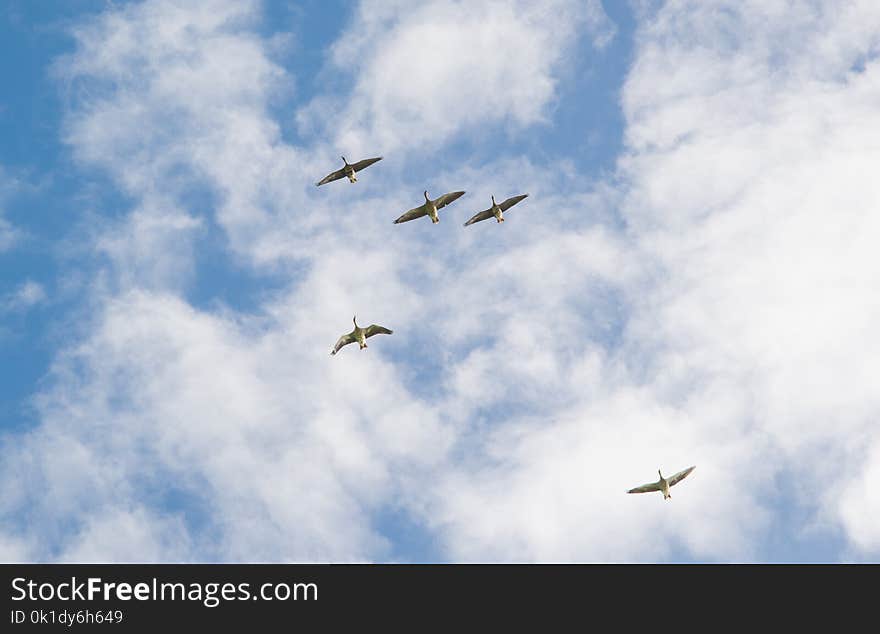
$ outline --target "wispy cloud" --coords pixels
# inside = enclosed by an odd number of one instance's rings
[[[7,250],[13,245],[17,237],[17,231],[11,226],[9,222],[2,218],[0,218],[0,252]]]
[[[670,2],[647,16],[638,33],[635,61],[623,94],[628,148],[619,165],[624,185],[619,203],[640,274],[622,283],[626,320],[618,352],[579,376],[584,396],[567,409],[544,408],[539,415],[509,421],[486,436],[484,458],[452,473],[427,515],[457,557],[481,559],[661,559],[685,551],[698,558],[751,559],[765,557],[760,534],[795,508],[804,509],[826,528],[842,527],[857,557],[878,553],[877,498],[865,484],[876,469],[878,395],[873,384],[880,343],[874,326],[880,299],[874,280],[878,266],[876,251],[878,186],[871,174],[878,146],[866,132],[878,124],[873,92],[880,70],[870,53],[877,47],[878,15],[868,4],[850,4],[846,11],[775,11],[771,5],[744,7],[727,3]],[[700,466],[672,511],[619,495],[653,468],[676,469],[692,462]],[[509,359],[482,359],[486,368],[508,367]],[[778,493],[781,480],[795,496]]]
[[[614,31],[599,2],[556,0],[541,2],[511,2],[436,0],[416,5],[403,2],[366,1],[359,4],[352,22],[331,49],[332,71],[352,78],[352,93],[336,99],[323,95],[299,115],[300,125],[334,135],[336,146],[355,152],[411,150],[430,156],[435,145],[488,124],[507,124],[517,129],[547,120],[547,110],[558,95],[558,85],[579,37],[591,37],[597,47],[605,44]]]
[[[42,285],[29,279],[13,291],[0,298],[0,312],[18,312],[27,310],[46,301],[47,297],[45,290]]]
[[[4,218],[5,207],[9,199],[20,187],[20,182],[11,175],[0,164],[0,253],[9,250],[20,237],[20,231],[15,228],[9,221]]]
[[[250,250],[255,234],[269,231],[273,216],[290,196],[290,179],[282,167],[294,164],[294,149],[280,142],[279,126],[266,114],[272,88],[284,80],[285,71],[268,58],[267,45],[253,30],[260,17],[258,2],[229,2],[214,0],[190,7],[168,0],[134,3],[103,14],[74,30],[78,49],[58,62],[56,72],[77,98],[66,119],[66,140],[82,164],[104,168],[125,192],[140,200],[139,212],[129,217],[135,225],[121,232],[153,241],[157,252],[152,264],[163,268],[162,254],[166,249],[179,253],[194,239],[198,218],[207,215],[207,208],[185,204],[196,192],[216,197],[215,220],[223,227],[234,246]],[[129,244],[133,249],[105,249],[127,270],[141,270],[146,277],[168,278],[162,272],[150,272],[143,245]],[[121,261],[130,254],[140,261],[127,264]],[[118,237],[108,236],[103,243],[118,243]]]

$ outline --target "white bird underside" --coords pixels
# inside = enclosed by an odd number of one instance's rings
[[[494,217],[494,208],[490,207],[489,209],[479,212],[469,219],[463,226],[467,226]],[[498,206],[502,212],[506,211],[511,207],[521,201],[529,195],[525,194],[509,198],[498,205]]]
[[[341,336],[337,341],[330,355],[335,355],[341,348],[351,343],[359,342],[358,331],[362,332],[364,340],[378,334],[393,334],[392,330],[376,324],[373,324],[365,328],[356,327],[352,332]]]
[[[441,209],[465,194],[465,191],[457,191],[444,194],[433,201],[427,201],[418,207],[409,210],[395,220],[393,224],[398,224],[409,221],[429,215],[431,202],[435,205],[437,210]]]
[[[642,493],[658,491],[663,491],[663,480],[659,480],[659,481],[642,485],[638,487],[628,490],[627,493]],[[665,479],[668,487],[672,487],[690,474],[695,469],[695,465],[688,468],[677,473],[670,477]]]
[[[346,168],[344,167],[327,175],[320,181],[316,183],[316,186],[320,186],[347,176]],[[381,160],[384,157],[376,157],[362,160],[348,165],[355,173]]]

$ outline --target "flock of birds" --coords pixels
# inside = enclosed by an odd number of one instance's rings
[[[444,194],[433,200],[429,198],[427,190],[423,194],[425,199],[424,203],[407,211],[395,220],[394,225],[428,216],[434,224],[439,222],[438,210],[448,205],[464,195],[466,191],[457,191]],[[380,325],[375,324],[365,327],[359,326],[354,315],[354,330],[339,337],[330,354],[335,355],[346,345],[357,342],[362,350],[368,347],[366,339],[378,334],[393,334],[392,330]],[[659,480],[630,489],[627,493],[632,494],[658,491],[662,493],[664,500],[671,499],[670,488],[688,476],[696,467],[691,466],[665,479],[658,469]],[[522,194],[505,199],[500,205],[492,195],[492,207],[474,214],[463,226],[467,226],[494,217],[497,223],[505,222],[503,213],[526,198],[529,194]],[[351,184],[357,182],[357,173],[383,159],[383,157],[368,158],[349,164],[343,155],[344,167],[329,174],[315,184],[320,186],[347,177]]]

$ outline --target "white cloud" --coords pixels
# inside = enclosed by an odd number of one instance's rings
[[[860,458],[851,468],[848,464],[841,465],[846,477],[834,483],[839,489],[838,498],[834,504],[827,498],[830,505],[829,514],[834,519],[839,519],[845,527],[855,550],[865,552],[880,553],[880,532],[877,528],[876,518],[880,515],[880,497],[876,484],[880,478],[880,442],[875,437],[871,446],[853,452]]]
[[[62,556],[63,563],[116,562],[145,563],[186,561],[191,552],[187,548],[189,539],[182,521],[178,518],[165,518],[141,509],[131,511],[120,508],[113,508],[87,518],[73,542],[66,548]]]
[[[129,288],[133,286],[184,289],[193,282],[193,236],[203,225],[199,218],[190,215],[172,203],[150,196],[144,205],[134,210],[121,221],[102,228],[94,238],[94,250],[108,258],[116,265],[111,268],[113,288]]]
[[[485,123],[508,123],[513,129],[547,121],[547,112],[559,94],[560,82],[570,72],[569,63],[579,37],[588,32],[600,47],[613,35],[613,27],[598,2],[560,0],[528,1],[474,1],[438,0],[417,4],[395,1],[368,0],[360,3],[353,19],[331,51],[332,72],[353,75],[354,90],[340,102],[322,96],[300,115],[301,126],[335,134],[335,146],[355,154],[403,149],[434,153],[428,149],[460,132],[473,131]]]
[[[743,426],[768,434],[786,461],[776,467],[788,478],[806,478],[805,502],[823,509],[834,506],[835,492],[864,469],[876,469],[866,455],[859,467],[839,469],[844,461],[858,460],[866,441],[876,442],[876,420],[880,403],[872,378],[880,368],[880,338],[874,326],[880,314],[880,292],[874,282],[880,261],[872,244],[880,234],[880,187],[873,175],[880,148],[867,132],[878,127],[876,91],[880,78],[876,54],[880,36],[880,16],[872,3],[852,3],[840,12],[820,3],[802,3],[800,11],[776,11],[755,6],[730,9],[719,23],[717,13],[690,3],[673,3],[642,34],[642,57],[629,80],[623,103],[632,122],[630,141],[639,150],[625,166],[634,181],[626,218],[642,233],[641,243],[672,276],[658,290],[655,317],[643,319],[644,328],[688,360],[690,375],[726,377],[738,398],[752,405]],[[855,525],[846,516],[831,516],[848,530]],[[680,94],[665,97],[672,83]],[[864,70],[853,70],[861,59]]]
[[[642,273],[624,284],[628,321],[619,349],[583,383],[585,397],[562,416],[553,409],[494,430],[485,442],[486,458],[453,475],[429,516],[446,535],[452,553],[465,558],[544,559],[659,559],[676,556],[676,546],[699,558],[756,558],[761,556],[760,534],[769,522],[780,522],[788,507],[806,508],[814,519],[803,532],[842,527],[856,558],[877,553],[876,504],[867,485],[877,468],[878,371],[880,291],[877,286],[880,191],[873,175],[878,160],[876,90],[880,76],[876,55],[880,16],[869,3],[852,3],[839,13],[827,5],[804,3],[782,13],[775,4],[669,2],[638,32],[636,60],[623,93],[628,151],[620,166],[627,185],[621,207]],[[695,461],[699,468],[666,509],[654,500],[619,496],[623,489],[649,479],[653,465],[672,471]],[[614,407],[635,385],[644,386],[628,408]],[[589,378],[609,374],[618,380],[597,389]],[[775,489],[781,480],[797,497],[784,499]],[[481,360],[490,369],[508,361],[498,357]]]
[[[0,561],[6,563],[33,562],[26,556],[27,547],[22,539],[12,538],[0,535]]]
[[[40,518],[24,531],[34,539],[30,557],[75,560],[231,559],[236,560],[355,560],[388,548],[370,525],[370,513],[387,503],[402,480],[437,461],[449,439],[438,416],[402,392],[396,369],[379,355],[349,353],[344,363],[328,354],[333,323],[319,329],[324,346],[294,323],[238,322],[197,312],[173,296],[134,292],[110,301],[88,340],[56,362],[51,378],[55,386],[38,401],[43,424],[25,436],[3,465],[4,513],[16,518]],[[76,529],[66,533],[61,527],[73,519]]]
[[[296,158],[293,148],[281,142],[279,127],[266,113],[275,90],[287,80],[284,70],[268,58],[267,44],[252,31],[259,18],[260,3],[213,0],[193,5],[167,0],[131,4],[121,9],[106,12],[76,29],[77,50],[56,63],[56,74],[67,83],[75,103],[66,120],[66,139],[81,162],[105,169],[126,192],[141,199],[140,210],[129,218],[127,246],[120,248],[119,237],[108,235],[106,252],[115,256],[121,268],[140,272],[146,280],[167,279],[166,271],[150,271],[147,254],[156,253],[155,263],[160,268],[163,244],[174,243],[172,251],[183,252],[196,235],[192,230],[209,209],[192,207],[192,198],[217,197],[216,221],[224,228],[234,248],[246,249],[249,257],[260,259],[259,250],[251,248],[256,237],[271,232],[276,213],[287,212],[295,187],[289,171]],[[145,244],[132,243],[142,237]]]

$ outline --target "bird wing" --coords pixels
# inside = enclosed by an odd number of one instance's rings
[[[645,484],[635,488],[628,490],[627,493],[641,493],[657,491],[661,490],[660,484],[658,481],[653,483]]]
[[[675,474],[669,478],[667,480],[670,487],[676,484],[683,479],[689,475],[695,468],[695,466],[692,466]]]
[[[486,210],[479,212],[469,219],[464,225],[464,227],[490,218],[494,215],[491,208]]]
[[[343,335],[339,338],[330,354],[334,355],[344,346],[354,342],[356,340],[352,332],[347,334]]]
[[[435,202],[436,206],[438,210],[454,201],[466,193],[463,191],[457,191],[455,192],[447,193],[439,197]]]
[[[327,183],[337,180],[345,176],[344,168],[333,172],[324,177],[323,179],[316,183],[316,186],[320,186]]]
[[[416,219],[427,215],[427,209],[425,205],[421,205],[406,212],[394,221],[395,225],[401,223]]]
[[[509,198],[503,202],[499,206],[503,212],[505,211],[525,198],[528,197],[528,193],[523,195],[520,195]]]
[[[365,329],[365,337],[368,338],[374,335],[379,334],[392,334],[394,331],[379,325],[373,324]]]
[[[352,169],[357,172],[381,160],[384,157],[377,157],[373,158],[364,159],[353,164],[351,164]]]

